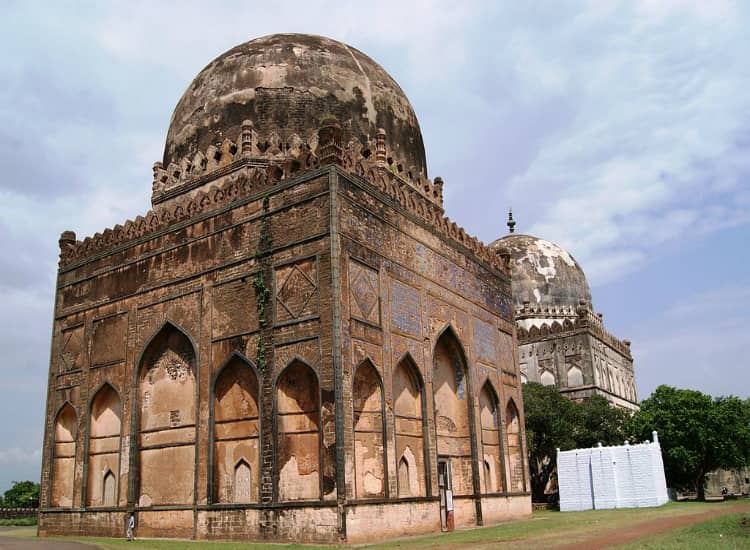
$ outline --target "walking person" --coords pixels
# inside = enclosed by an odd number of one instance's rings
[[[131,541],[134,540],[134,536],[135,520],[134,513],[131,512],[129,517],[127,526],[126,535],[127,541]]]

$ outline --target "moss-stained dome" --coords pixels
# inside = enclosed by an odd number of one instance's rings
[[[423,141],[416,116],[405,94],[385,70],[363,53],[345,44],[324,37],[299,34],[276,34],[240,44],[219,56],[198,74],[177,104],[168,131],[163,161],[165,167],[205,150],[211,145],[219,146],[224,139],[237,140],[243,120],[250,120],[261,139],[277,139],[284,145],[295,135],[305,142],[315,135],[322,119],[333,114],[344,127],[344,143],[355,137],[363,143],[374,138],[379,127],[386,130],[390,149],[404,168],[426,176],[426,165]]]

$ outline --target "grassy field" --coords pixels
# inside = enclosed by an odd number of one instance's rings
[[[644,522],[665,518],[688,515],[719,509],[737,504],[737,501],[724,503],[671,503],[659,508],[610,510],[564,513],[549,511],[536,512],[531,520],[519,521],[482,528],[458,531],[451,533],[409,538],[391,542],[361,547],[370,550],[391,550],[395,549],[414,550],[432,548],[486,550],[504,547],[531,549],[549,548],[562,543],[576,543],[590,538],[594,535],[604,535],[610,530],[631,527]],[[703,540],[711,543],[695,546],[672,546],[676,548],[749,548],[747,532],[750,528],[741,523],[743,517],[750,516],[750,512],[718,518],[705,524],[704,532],[700,531],[702,524],[671,532],[665,537],[683,537],[678,540]],[[77,538],[64,539],[75,540],[96,546],[105,550],[124,548],[148,550],[175,550],[187,548],[191,550],[259,550],[270,547],[269,543],[235,543],[152,540],[140,540],[129,543],[123,539],[91,538]],[[288,544],[279,544],[272,547],[287,550],[330,550],[332,546],[323,546]],[[669,548],[659,535],[642,540],[652,544],[649,548]],[[28,529],[13,530],[13,536],[33,536],[33,531]],[[724,545],[722,539],[743,541],[743,535],[746,546]],[[623,546],[622,548],[644,548],[640,540],[637,545]],[[679,534],[697,528],[697,533]]]
[[[652,549],[667,550],[702,550],[707,548],[750,549],[750,512],[723,516],[684,528],[640,539],[637,543],[617,546],[618,550]]]

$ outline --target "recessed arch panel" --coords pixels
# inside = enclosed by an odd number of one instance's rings
[[[233,354],[221,369],[216,377],[213,390],[213,502],[229,503],[234,502],[257,502],[259,482],[259,436],[260,432],[259,417],[259,383],[257,375],[251,364],[238,354]]]
[[[317,500],[321,498],[320,435],[320,396],[318,379],[313,369],[299,360],[294,360],[280,375],[276,384],[276,418],[277,444],[276,452],[279,501],[308,500]]]
[[[555,377],[553,373],[548,370],[542,370],[540,377],[540,384],[547,386],[555,386]]]
[[[504,490],[504,481],[502,477],[501,462],[502,458],[499,421],[498,399],[488,380],[484,385],[479,396],[480,415],[482,434],[481,440],[484,463],[482,482],[482,492],[487,493],[499,492]]]
[[[398,497],[426,496],[425,434],[424,401],[424,390],[419,372],[411,356],[407,355],[397,365],[393,375],[393,399],[394,405],[396,456],[398,467]]]
[[[147,345],[141,357],[137,381],[138,424],[137,447],[138,477],[138,505],[142,507],[161,505],[185,505],[194,503],[194,488],[196,421],[197,360],[191,338],[171,323],[166,323]]]
[[[381,497],[385,496],[386,478],[385,469],[384,427],[382,382],[376,367],[369,361],[365,361],[357,367],[354,374],[352,394],[353,402],[353,417],[355,472],[355,497],[359,499]]]
[[[447,330],[442,333],[436,344],[433,356],[433,371],[432,382],[437,440],[437,456],[450,457],[451,486],[454,495],[466,495],[473,494],[473,468],[470,413],[469,408],[469,386],[467,378],[467,366],[462,346],[452,330]]]
[[[55,419],[55,434],[52,457],[52,479],[51,502],[52,507],[69,508],[73,506],[74,481],[78,418],[74,407],[67,401],[58,412]]]
[[[117,481],[119,477],[120,447],[122,407],[120,396],[110,384],[104,384],[96,393],[91,402],[89,424],[88,459],[87,466],[87,493],[86,502],[87,506],[115,506],[117,502]]]
[[[117,502],[117,497],[116,476],[111,470],[107,470],[104,474],[103,478],[101,504],[108,507],[116,506]]]
[[[573,387],[583,385],[584,382],[582,370],[578,366],[573,366],[568,369],[567,376],[567,387]]]
[[[506,466],[508,489],[512,492],[520,492],[525,490],[524,481],[523,462],[521,440],[520,419],[518,409],[511,398],[506,406],[505,417],[505,428],[507,440],[507,457]]]

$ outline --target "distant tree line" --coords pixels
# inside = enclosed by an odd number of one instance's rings
[[[600,443],[604,445],[620,445],[626,440],[636,443],[651,439],[653,431],[658,431],[668,486],[681,491],[695,491],[700,500],[705,499],[704,489],[706,474],[720,468],[730,469],[750,466],[750,401],[732,397],[713,398],[698,391],[679,389],[663,385],[641,403],[641,410],[635,414],[610,406],[606,399],[597,395],[578,403],[572,402],[560,394],[555,387],[529,382],[523,387],[526,433],[533,501],[545,501],[545,489],[555,466],[556,450],[593,447]]]
[[[13,481],[12,487],[6,491],[0,499],[0,508],[38,508],[39,504],[40,484],[30,481]]]

